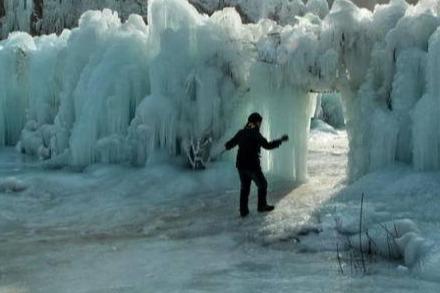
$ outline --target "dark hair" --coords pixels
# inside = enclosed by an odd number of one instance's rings
[[[251,114],[248,118],[248,123],[256,123],[261,122],[263,118],[262,117],[259,113],[255,112]]]

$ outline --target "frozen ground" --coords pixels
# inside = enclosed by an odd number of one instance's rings
[[[270,190],[269,201],[276,203],[276,210],[267,216],[255,213],[255,196],[252,197],[250,218],[240,219],[237,211],[238,183],[233,163],[220,161],[204,172],[193,172],[159,161],[147,169],[116,166],[93,166],[80,173],[65,171],[42,170],[34,162],[23,162],[13,149],[3,149],[0,154],[0,293],[45,292],[105,293],[110,292],[410,292],[439,292],[438,257],[436,245],[440,239],[438,209],[440,198],[440,173],[416,173],[402,165],[367,176],[347,187],[345,180],[347,141],[346,134],[313,131],[310,138],[309,165],[309,182],[298,187],[274,177],[269,180]],[[418,225],[425,240],[425,258],[413,268],[406,269],[404,260],[387,260],[378,256],[368,259],[366,275],[351,271],[345,252],[341,252],[344,275],[340,274],[335,249],[340,240],[335,222],[347,230],[358,216],[361,192],[365,193],[366,225],[397,219],[411,219]]]

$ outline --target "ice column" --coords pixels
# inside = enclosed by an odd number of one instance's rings
[[[413,139],[414,147],[413,152],[415,168],[421,170],[431,170],[440,168],[440,120],[439,116],[440,110],[440,85],[438,81],[440,74],[440,31],[438,28],[430,40],[428,56],[427,73],[427,91],[421,100],[417,103],[412,116],[414,122],[413,129]]]
[[[315,94],[310,94],[302,88],[284,82],[279,69],[276,65],[272,65],[264,63],[258,63],[251,69],[252,75],[250,85],[251,90],[249,94],[252,98],[247,107],[248,111],[257,111],[261,113],[264,119],[262,129],[262,134],[270,140],[276,139],[284,134],[288,134],[290,138],[289,142],[285,143],[278,149],[267,152],[263,150],[262,159],[262,164],[264,169],[274,174],[301,182],[305,182],[307,175],[307,166],[306,168],[308,137],[310,126],[310,120],[313,115],[316,102],[316,98]]]

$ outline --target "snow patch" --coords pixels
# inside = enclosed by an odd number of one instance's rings
[[[13,192],[20,192],[25,190],[29,187],[27,183],[15,177],[9,177],[4,179],[0,179],[0,192],[4,192],[8,193]]]

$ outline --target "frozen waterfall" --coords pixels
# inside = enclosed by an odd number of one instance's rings
[[[0,145],[17,145],[20,151],[38,157],[48,165],[82,167],[98,162],[144,164],[149,162],[156,150],[166,150],[170,156],[185,156],[194,144],[206,140],[218,146],[243,125],[248,114],[253,111],[260,111],[265,118],[262,131],[268,138],[276,138],[286,131],[293,140],[274,153],[263,153],[263,164],[266,170],[301,181],[306,179],[306,158],[308,134],[316,93],[335,90],[341,93],[344,106],[350,143],[349,166],[350,176],[354,178],[401,160],[421,170],[440,169],[440,122],[438,118],[440,94],[436,80],[440,53],[439,6],[436,1],[425,0],[414,6],[402,0],[392,0],[389,4],[377,5],[373,11],[362,9],[347,0],[336,0],[330,11],[319,0],[310,2],[309,13],[282,24],[266,18],[255,24],[243,24],[239,14],[232,8],[226,8],[209,16],[201,14],[185,0],[151,0],[148,9],[148,26],[138,15],[132,15],[123,24],[115,12],[109,10],[85,12],[79,22],[79,26],[58,36],[52,35],[31,38],[27,33],[15,32],[0,44]]]

